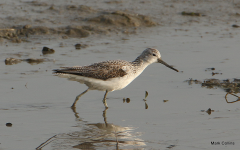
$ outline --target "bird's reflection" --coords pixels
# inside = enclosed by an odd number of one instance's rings
[[[138,138],[138,137],[142,134],[138,132],[134,133],[134,130],[137,128],[131,127],[123,127],[116,125],[107,122],[107,112],[108,108],[106,108],[103,112],[102,116],[103,116],[104,123],[88,123],[81,118],[76,110],[76,108],[72,108],[72,110],[75,116],[77,124],[76,127],[79,127],[77,131],[72,132],[68,133],[58,134],[50,138],[35,149],[40,150],[42,149],[50,143],[52,147],[57,148],[64,147],[68,149],[74,148],[75,149],[97,149],[102,148],[107,149],[111,148],[116,149],[122,148],[120,149],[129,149],[130,147],[134,149],[136,148],[139,149],[144,149],[143,147],[146,145],[144,141]]]
[[[87,139],[90,141],[85,141],[85,140],[81,143],[72,147],[77,148],[82,148],[84,144],[84,146],[89,146],[94,149],[98,147],[116,147],[117,150],[121,144],[121,146],[143,146],[145,145],[144,141],[138,138],[137,139],[138,134],[136,134],[132,133],[134,129],[133,127],[123,127],[109,123],[108,124],[107,117],[107,112],[108,108],[106,108],[103,112],[102,117],[103,115],[104,123],[88,123],[84,124],[87,125],[87,130],[82,131],[78,133],[76,132],[79,136],[79,133],[82,134],[87,134],[89,138]],[[79,118],[77,111],[76,113],[76,109],[72,108],[74,109],[72,109],[74,113],[76,118],[79,120],[80,116]]]

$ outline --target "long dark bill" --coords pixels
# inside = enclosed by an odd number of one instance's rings
[[[180,72],[178,70],[169,65],[161,59],[158,59],[158,62],[166,66],[171,69],[175,70],[176,72]]]

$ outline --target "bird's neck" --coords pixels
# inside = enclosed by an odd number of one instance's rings
[[[142,59],[139,57],[138,57],[133,61],[131,62],[136,65],[142,65],[140,64],[144,63]]]
[[[144,61],[140,56],[138,57],[133,61],[132,62],[133,66],[140,68],[144,68],[145,69],[149,64],[149,62]]]
[[[137,57],[134,61],[130,62],[132,63],[132,68],[133,66],[132,70],[133,68],[132,72],[133,70],[134,78],[135,78],[141,74],[149,64],[149,63],[145,61],[139,56],[140,57]]]

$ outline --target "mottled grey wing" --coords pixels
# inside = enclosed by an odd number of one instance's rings
[[[119,62],[117,61],[109,61],[105,62],[95,63],[89,66],[70,67],[64,67],[64,69],[59,69],[53,70],[55,74],[70,74],[93,78],[98,79],[106,80],[110,78],[121,77],[127,74],[125,71],[124,69],[123,71],[124,64],[117,63]]]

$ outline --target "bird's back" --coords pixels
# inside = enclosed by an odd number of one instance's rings
[[[112,78],[121,77],[122,77],[128,73],[129,69],[132,65],[131,66],[131,62],[120,60],[108,60],[110,61],[105,61],[97,63],[92,64],[88,66],[84,66],[68,67],[63,67],[63,69],[59,69],[53,70],[55,74],[71,74],[81,76],[98,79],[105,80]]]

